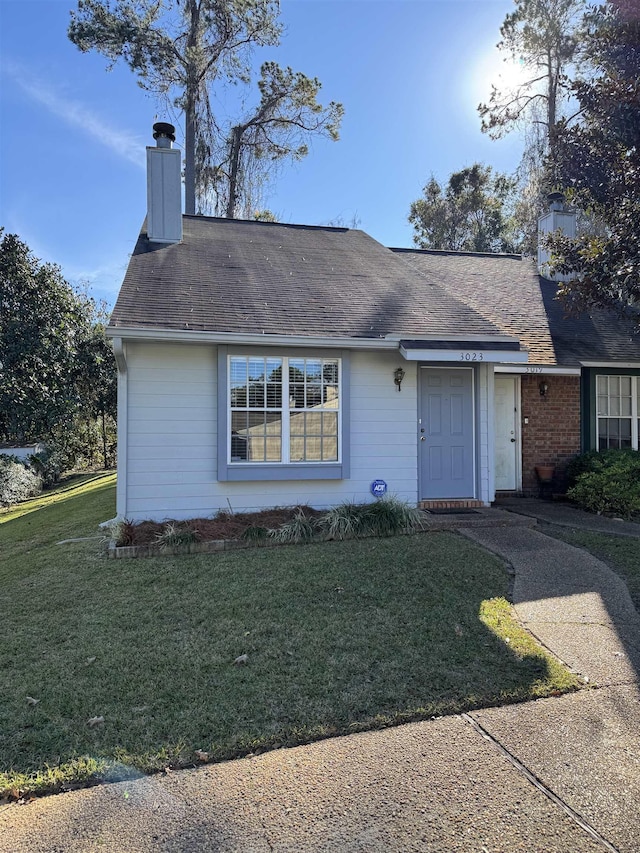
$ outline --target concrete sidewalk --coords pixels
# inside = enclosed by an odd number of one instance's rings
[[[633,853],[640,849],[640,619],[622,582],[604,564],[527,526],[465,528],[460,532],[506,559],[515,569],[515,607],[522,621],[556,654],[590,681],[587,688],[575,694],[340,738],[256,757],[45,798],[25,806],[11,805],[0,810],[0,853],[66,853],[174,851],[215,851],[250,853],[257,851],[352,851],[360,853],[430,851],[558,853],[611,850]]]
[[[582,510],[567,502],[561,501],[549,501],[533,498],[510,497],[500,499],[493,508],[501,512],[510,512],[520,519],[526,517],[557,526],[591,531],[614,535],[636,537],[640,538],[640,524],[590,513]]]

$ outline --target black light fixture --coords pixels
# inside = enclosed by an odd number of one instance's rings
[[[541,380],[539,384],[539,392],[541,397],[545,397],[547,395],[548,389],[549,388],[548,384],[545,380]]]
[[[401,390],[401,384],[405,376],[405,372],[401,366],[394,371],[394,382],[397,387],[398,392],[402,391]]]

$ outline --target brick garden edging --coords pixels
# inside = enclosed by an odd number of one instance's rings
[[[282,544],[277,542],[267,540],[259,542],[239,540],[212,540],[212,541],[192,543],[188,545],[162,546],[153,544],[132,546],[117,546],[114,541],[109,542],[107,552],[110,559],[123,559],[140,558],[156,556],[177,556],[181,555],[211,553],[257,547],[272,547]]]

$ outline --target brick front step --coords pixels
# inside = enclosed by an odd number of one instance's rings
[[[469,499],[465,500],[424,500],[419,502],[418,505],[419,509],[425,510],[436,509],[459,509],[480,508],[486,505],[482,501],[473,499]]]

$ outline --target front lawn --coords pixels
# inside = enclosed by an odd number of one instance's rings
[[[577,687],[577,681],[513,621],[507,601],[508,578],[501,562],[454,534],[441,533],[226,552],[220,554],[108,561],[96,540],[56,544],[60,540],[97,535],[96,523],[114,516],[113,480],[98,479],[66,492],[63,499],[0,524],[3,641],[0,647],[0,793],[44,792],[96,779],[121,778],[128,774],[238,756],[278,746],[486,706],[553,694]]]

